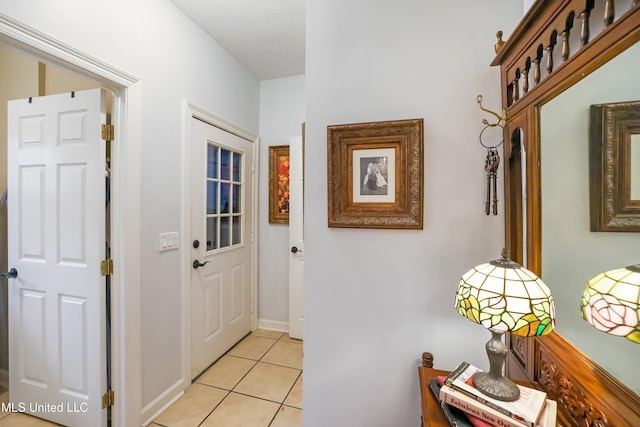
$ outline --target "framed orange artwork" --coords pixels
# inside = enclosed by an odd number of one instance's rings
[[[283,145],[281,146],[269,146],[269,223],[276,224],[289,224],[289,162],[289,145]]]

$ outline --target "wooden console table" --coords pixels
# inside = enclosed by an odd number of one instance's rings
[[[433,355],[428,352],[422,353],[422,366],[418,367],[419,382],[420,386],[422,414],[422,422],[421,427],[450,427],[450,424],[438,402],[435,398],[429,386],[429,380],[436,377],[449,375],[450,371],[440,370],[433,368]],[[536,387],[533,384],[516,380],[515,383],[529,387]]]
[[[424,352],[422,358],[422,365],[418,369],[421,396],[422,416],[422,427],[449,427],[450,424],[439,405],[429,387],[429,379],[444,375],[448,375],[451,372],[435,369],[433,367],[433,356],[429,353]]]

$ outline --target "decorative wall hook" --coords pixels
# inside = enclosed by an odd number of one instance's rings
[[[503,108],[501,115],[485,108],[482,106],[482,102],[483,98],[482,95],[477,95],[477,102],[480,109],[492,115],[497,119],[496,123],[490,123],[485,119],[482,120],[482,123],[488,126],[493,127],[498,126],[503,127],[506,123],[506,110]]]
[[[480,109],[494,116],[498,120],[494,123],[490,123],[486,118],[481,121],[485,126],[480,133],[479,137],[480,145],[488,149],[484,167],[487,175],[486,188],[486,193],[485,214],[489,215],[492,211],[493,215],[497,215],[497,173],[500,162],[500,157],[497,148],[502,144],[503,140],[502,134],[498,144],[485,144],[482,139],[484,132],[489,128],[497,127],[504,128],[506,121],[506,112],[503,108],[501,115],[487,109],[482,106],[482,95],[477,95],[477,102]]]

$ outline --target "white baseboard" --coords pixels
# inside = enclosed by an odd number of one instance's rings
[[[143,426],[147,426],[149,424],[157,417],[177,400],[184,395],[183,384],[183,380],[179,380],[170,387],[163,393],[143,408],[142,412]]]
[[[260,329],[271,330],[275,331],[289,333],[289,323],[287,322],[277,321],[265,319],[258,319],[258,328]]]
[[[0,369],[0,386],[2,387],[9,388],[9,371],[5,369]]]

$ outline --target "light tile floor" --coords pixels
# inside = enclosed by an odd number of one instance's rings
[[[288,334],[264,330],[257,330],[242,340],[200,376],[196,380],[183,396],[153,421],[150,427],[302,427],[302,341],[289,338]]]
[[[302,427],[302,341],[289,338],[288,334],[273,331],[257,330],[246,337],[209,368],[186,390],[185,394],[154,420],[148,427]],[[56,427],[57,425],[25,414],[0,412],[0,427]]]

